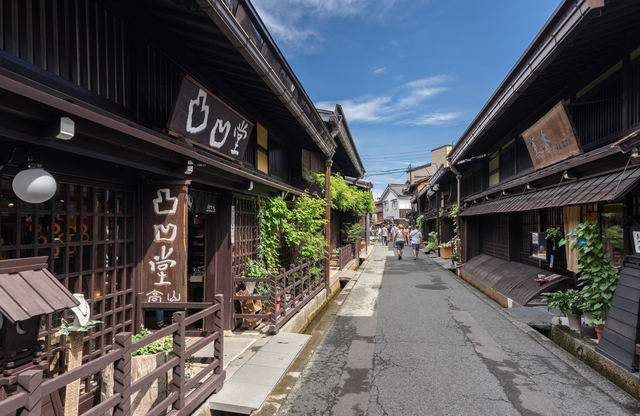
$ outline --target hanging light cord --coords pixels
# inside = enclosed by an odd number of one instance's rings
[[[617,192],[618,189],[621,182],[628,167],[632,157],[633,157],[631,154],[630,156],[619,180],[615,190],[614,193]]]

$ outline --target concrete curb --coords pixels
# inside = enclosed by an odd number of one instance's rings
[[[315,328],[308,341],[291,364],[286,372],[263,403],[262,407],[252,414],[252,416],[270,416],[278,413],[299,377],[313,355],[315,351],[329,329],[342,305],[362,273],[358,273],[355,277],[353,277],[333,300],[331,298],[324,316],[320,324]],[[360,267],[365,270],[371,256],[375,250],[375,245],[374,248]]]

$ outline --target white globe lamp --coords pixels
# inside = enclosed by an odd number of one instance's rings
[[[55,193],[57,188],[57,184],[53,176],[44,170],[40,164],[36,164],[29,162],[14,178],[12,185],[13,190],[20,199],[26,202],[35,204],[44,202],[52,198]]]

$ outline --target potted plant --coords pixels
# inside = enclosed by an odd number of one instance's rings
[[[437,249],[436,237],[437,233],[433,231],[428,234],[428,242],[425,247],[428,252],[432,251]]]
[[[572,251],[577,250],[579,262],[577,267],[579,287],[585,299],[585,312],[591,314],[590,320],[594,325],[598,334],[598,339],[604,325],[618,281],[621,267],[615,267],[610,260],[610,251],[603,251],[603,244],[600,238],[600,229],[595,221],[589,221],[579,224],[566,238],[560,241],[559,246],[569,243]]]
[[[580,318],[585,307],[585,300],[584,295],[581,291],[574,289],[570,289],[564,292],[560,291],[551,293],[542,293],[542,295],[547,297],[547,304],[548,310],[557,309],[569,320],[569,327],[573,330],[580,332]]]
[[[556,242],[561,241],[563,236],[560,227],[553,227],[551,228],[547,228],[545,231],[546,238],[553,242],[553,246],[550,258],[549,264],[549,268],[553,268],[555,254],[556,248]]]
[[[252,259],[248,259],[245,269],[240,277],[245,278],[266,278],[269,276],[267,271],[261,263]],[[253,294],[256,286],[256,282],[245,282],[246,288],[249,292],[249,293]]]

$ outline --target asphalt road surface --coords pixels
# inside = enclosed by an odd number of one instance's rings
[[[407,248],[400,262],[390,248],[378,244],[357,281],[350,282],[346,289],[350,291],[329,329],[291,391],[279,414],[284,415],[604,415],[639,414],[636,401],[528,327],[513,321],[494,303],[461,280],[423,256],[416,262]]]

